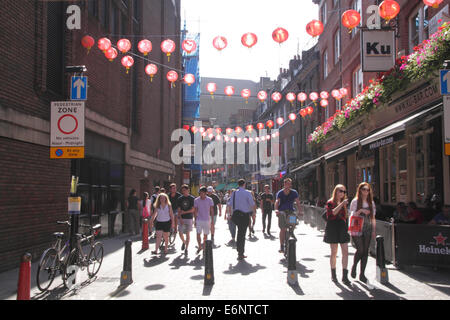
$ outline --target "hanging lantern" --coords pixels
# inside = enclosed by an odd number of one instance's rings
[[[190,126],[188,125],[183,125],[183,129],[186,130],[188,130],[189,132]]]
[[[182,42],[182,48],[187,54],[191,54],[191,53],[196,51],[197,47],[195,40],[191,39],[187,39]]]
[[[281,117],[280,117],[276,119],[277,124],[280,126],[284,123],[284,119]]]
[[[295,113],[290,113],[289,115],[289,119],[293,122],[295,122],[295,121],[297,117]]]
[[[208,136],[211,141],[214,136],[214,134],[213,133],[209,133]]]
[[[221,135],[218,134],[215,138],[218,142],[219,141],[221,140]]]
[[[224,90],[224,91],[227,96],[231,96],[234,95],[235,92],[234,87],[230,86],[226,86]]]
[[[117,46],[120,52],[123,54],[127,53],[131,48],[131,42],[127,39],[121,39],[117,42]]]
[[[192,132],[195,133],[199,130],[194,126],[192,126],[191,129]]]
[[[342,23],[345,27],[349,29],[349,33],[351,33],[353,29],[359,25],[361,20],[361,16],[359,12],[355,10],[346,10],[342,15]]]
[[[95,42],[94,38],[88,35],[86,35],[81,39],[81,43],[87,50],[87,54],[89,54],[90,50],[95,43]]]
[[[444,1],[442,0],[423,0],[424,4],[432,7],[436,9],[437,7],[438,9],[439,5]]]
[[[235,128],[235,132],[238,134],[242,132],[242,128],[238,126]]]
[[[274,122],[272,120],[268,120],[266,123],[266,126],[270,129],[274,126]]]
[[[307,24],[306,29],[307,33],[313,37],[316,37],[322,34],[324,30],[324,27],[322,22],[318,20],[313,20]]]
[[[212,99],[214,99],[213,93],[214,95],[214,93],[217,89],[217,87],[216,83],[208,83],[207,86],[207,90],[210,94]]]
[[[150,81],[152,82],[154,76],[157,72],[158,71],[158,67],[154,64],[149,64],[145,67],[145,71],[150,77]]]
[[[317,99],[318,101],[319,96],[317,92],[313,92],[311,93],[310,93],[309,97],[312,102],[313,100],[313,102],[316,106]]]
[[[218,36],[213,39],[213,44],[214,48],[220,51],[226,48],[227,46],[227,39],[225,37],[221,36]]]
[[[282,97],[281,93],[277,92],[273,92],[271,96],[272,100],[276,102],[277,104],[282,98]]]
[[[266,140],[270,140],[271,136],[272,135],[268,134],[266,136]]]
[[[229,142],[230,140],[231,139],[227,136],[224,137],[225,142]]]
[[[400,11],[400,6],[396,1],[390,0],[384,0],[379,6],[379,13],[382,18],[386,20],[386,24],[387,23],[392,19],[393,19],[397,16]]]
[[[264,124],[260,122],[261,123],[257,123],[257,128],[260,130],[264,129]]]
[[[304,118],[307,114],[307,112],[305,108],[304,108],[302,109],[301,109],[299,113],[300,113],[301,117]]]
[[[329,93],[325,91],[322,91],[320,94],[320,98],[323,99],[328,99],[329,97]]]
[[[257,144],[260,140],[260,138],[259,137],[255,137],[255,141]]]
[[[139,40],[138,46],[138,50],[145,56],[147,56],[149,52],[153,51],[152,50],[152,44],[150,40],[145,39],[140,41]]]
[[[266,92],[262,90],[263,91],[259,91],[257,95],[258,99],[262,102],[264,102],[267,98],[267,92]]]
[[[168,61],[170,61],[171,52],[172,53],[175,51],[176,45],[174,41],[169,39],[165,39],[161,44],[161,48],[162,52],[166,53],[167,57],[168,57]]]
[[[246,143],[248,142],[248,138],[246,137],[244,137],[243,142]]]
[[[231,134],[233,131],[233,129],[229,128],[226,129],[226,134]]]
[[[246,104],[248,104],[248,99],[251,95],[251,91],[248,89],[243,89],[241,92],[241,96],[246,100]]]
[[[307,97],[306,93],[300,92],[302,93],[299,93],[297,97],[298,101],[302,102],[301,103],[301,105],[302,107],[304,103],[307,99]]]
[[[195,83],[195,76],[192,74],[188,73],[187,75],[186,73],[183,79],[185,83],[189,86],[194,83]]]
[[[261,138],[260,136],[260,141],[265,141],[266,139],[265,135],[264,137],[263,135]]]
[[[231,137],[230,141],[233,143],[237,140],[236,139],[235,137]]]
[[[97,44],[99,49],[103,51],[104,53],[111,47],[111,43],[109,39],[107,38],[102,38],[98,40]]]
[[[288,39],[289,35],[288,31],[285,29],[280,27],[276,29],[275,29],[272,34],[272,37],[274,41],[279,43],[280,44],[284,42]]]
[[[221,134],[222,130],[221,128],[216,128],[215,130],[217,134]]]
[[[199,132],[201,133],[205,133],[206,131],[204,127],[200,127]]]
[[[252,33],[249,32],[249,33],[244,34],[241,39],[241,43],[245,46],[249,48],[252,48],[257,42],[257,38],[256,34]]]
[[[345,88],[341,88],[339,91],[343,98],[344,97],[348,95],[348,90]]]
[[[321,107],[322,107],[326,108],[329,104],[328,100],[326,99],[322,99],[320,102]]]
[[[254,139],[251,137],[249,137],[249,143],[253,143]]]
[[[121,61],[122,65],[126,68],[127,71],[126,72],[128,75],[129,68],[134,65],[134,60],[131,56],[127,55],[128,56],[124,56]]]
[[[291,104],[292,105],[296,98],[296,94],[291,92],[289,92],[288,94],[287,92],[286,98]]]
[[[116,49],[111,47],[110,48],[106,50],[104,54],[105,54],[106,58],[110,59],[109,60],[109,61],[113,61],[118,55],[118,53]]]
[[[340,100],[342,99],[342,95],[340,91],[340,90],[335,89],[331,91],[333,92],[331,93],[333,98],[337,99],[335,100]]]
[[[246,127],[246,131],[250,132],[254,129],[253,125],[247,125]]]
[[[314,110],[313,107],[309,106],[306,108],[306,111],[309,116],[310,115],[312,114]]]
[[[171,83],[171,88],[175,87],[174,86],[175,81],[179,80],[178,79],[178,73],[176,71],[172,70],[168,72],[166,78],[167,76],[167,80]]]

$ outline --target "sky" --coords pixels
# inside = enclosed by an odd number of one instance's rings
[[[260,77],[269,76],[272,80],[276,79],[281,68],[288,68],[289,62],[297,53],[312,47],[316,41],[306,33],[306,26],[308,22],[318,18],[318,7],[310,0],[181,0],[181,26],[186,19],[186,28],[191,33],[200,32],[200,76],[205,77],[244,79],[259,82]],[[272,32],[279,26],[289,31],[289,39],[280,45],[272,39]],[[240,43],[242,35],[248,32],[256,33],[258,40],[257,44],[249,50]],[[228,41],[228,46],[220,52],[213,47],[212,42],[213,38],[220,35],[226,37]]]

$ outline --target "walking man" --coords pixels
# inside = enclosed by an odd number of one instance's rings
[[[260,205],[262,212],[263,233],[265,233],[266,227],[266,217],[268,218],[267,229],[267,233],[270,237],[271,222],[272,216],[272,211],[274,202],[274,198],[272,193],[270,192],[269,185],[265,185],[264,188],[264,192],[261,196],[260,199]]]
[[[197,237],[198,247],[197,254],[199,254],[204,248],[207,237],[210,232],[211,224],[211,218],[214,214],[213,210],[214,204],[213,200],[207,196],[207,188],[203,186],[199,191],[200,196],[195,199],[194,204],[195,213],[194,213],[196,229],[197,229]],[[202,244],[201,235],[203,232],[203,242]]]
[[[190,232],[192,231],[192,227],[194,211],[194,202],[195,198],[189,194],[189,189],[188,185],[184,184],[181,188],[182,195],[178,199],[178,212],[179,234],[180,238],[183,243],[181,249],[187,256],[190,239]]]
[[[214,215],[212,216],[211,223],[211,240],[214,241],[215,226],[218,213],[221,218],[221,216],[222,206],[219,197],[214,193],[214,190],[212,186],[208,186],[207,189],[207,196],[211,198],[213,200],[214,204]]]
[[[178,221],[178,198],[182,196],[181,195],[178,191],[177,193],[176,183],[172,183],[169,188],[169,199],[172,205],[172,208],[175,221],[175,231],[174,229],[175,234],[177,233]]]
[[[249,225],[251,215],[254,219],[256,216],[256,206],[251,192],[245,189],[245,185],[246,183],[244,179],[240,179],[238,182],[239,189],[234,192],[228,202],[228,204],[232,209],[232,220],[236,225],[238,229],[237,238],[237,243],[236,245],[238,253],[238,260],[242,260],[248,257],[244,256],[245,247],[245,238],[247,229]]]

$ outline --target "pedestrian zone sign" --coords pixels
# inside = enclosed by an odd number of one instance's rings
[[[87,96],[88,78],[85,76],[73,76],[71,79],[71,100],[87,100]]]
[[[450,70],[440,70],[440,79],[441,91],[441,95],[448,95],[450,94],[449,89],[450,91]]]

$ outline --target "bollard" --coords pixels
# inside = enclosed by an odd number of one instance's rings
[[[214,283],[214,277],[213,256],[213,249],[212,240],[206,240],[205,245],[205,269],[204,284],[207,285],[213,285]]]
[[[142,239],[142,250],[146,250],[149,249],[149,244],[148,223],[148,219],[144,219],[143,222]]]
[[[381,236],[377,236],[376,239],[376,254],[377,252],[376,259],[376,278],[380,283],[385,284],[389,282],[387,268],[386,270],[385,263],[384,242],[384,238]]]
[[[287,250],[288,250],[288,264],[287,281],[289,284],[294,285],[298,283],[298,280],[296,268],[296,239],[289,239],[289,242]]]
[[[30,253],[25,253],[23,257],[21,258],[21,262],[19,274],[18,285],[17,296],[17,300],[30,300],[31,273],[31,259],[32,257]]]
[[[132,240],[128,239],[125,243],[124,261],[123,270],[121,274],[121,280],[120,285],[128,285],[132,283],[133,282],[132,277],[132,252],[131,248],[132,244]]]

